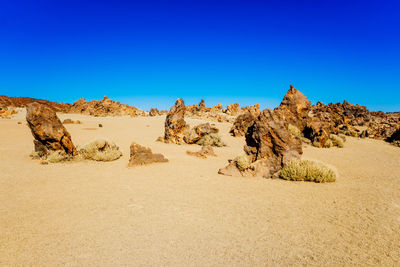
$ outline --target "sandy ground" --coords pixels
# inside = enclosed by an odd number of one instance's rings
[[[186,150],[199,150],[198,146],[162,144],[154,140],[163,133],[164,117],[136,118],[99,118],[62,114],[60,118],[80,119],[84,124],[66,126],[78,146],[100,137],[111,139],[122,148],[124,155],[121,159],[110,163],[88,162],[42,165],[28,157],[33,148],[32,137],[22,114],[10,120],[0,120],[0,266],[68,266],[169,265],[179,266],[308,265],[342,266],[347,265],[400,265],[400,149],[376,140],[361,140],[349,138],[344,148],[321,149],[304,147],[304,158],[317,159],[336,167],[340,176],[334,184],[323,184],[221,176],[216,171],[227,164],[227,160],[243,153],[244,139],[228,136],[229,123],[216,123],[228,147],[214,149],[219,157],[202,159],[186,155]],[[164,154],[171,162],[131,168],[127,168],[130,141],[151,147],[154,152]],[[201,122],[188,119],[191,125]],[[102,123],[105,127],[97,128],[98,123]]]

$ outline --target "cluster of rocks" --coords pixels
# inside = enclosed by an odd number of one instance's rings
[[[0,106],[0,118],[5,119],[9,119],[14,115],[18,113],[19,112],[15,109],[11,107],[10,108],[5,106]]]
[[[151,108],[149,112],[149,116],[153,117],[154,116],[159,116],[168,114],[168,111],[166,110],[162,110],[160,111],[156,108]]]
[[[245,136],[246,144],[244,148],[245,154],[230,161],[228,166],[219,170],[219,174],[230,175],[239,175],[243,176],[254,175],[266,177],[275,177],[284,166],[293,160],[299,160],[302,154],[302,141],[306,141],[318,147],[329,147],[333,145],[342,146],[342,141],[337,134],[343,134],[360,137],[366,137],[381,138],[394,144],[400,144],[400,121],[398,116],[381,113],[370,113],[365,106],[351,104],[347,102],[325,105],[320,102],[313,106],[306,96],[291,85],[289,90],[278,107],[273,110],[267,108],[258,115],[254,115],[248,112],[237,117],[230,131],[233,136]],[[359,130],[359,127],[365,127],[364,131]],[[293,134],[293,127],[298,134]]]
[[[276,177],[284,165],[294,160],[300,159],[302,153],[302,144],[300,139],[289,133],[288,126],[288,122],[284,120],[284,114],[277,110],[265,109],[260,114],[248,128],[245,134],[246,142],[244,149],[245,155],[239,157],[230,161],[228,166],[219,170],[219,174],[234,176],[261,176],[267,178]]]
[[[186,122],[184,118],[185,118],[186,108],[183,99],[177,99],[176,103],[171,108],[169,112],[166,117],[165,124],[165,129],[164,136],[157,139],[159,141],[167,143],[180,144],[199,144],[205,137],[217,139],[218,135],[219,129],[209,123],[204,123],[191,128]]]
[[[283,99],[281,103],[275,110],[290,126],[295,126],[304,138],[301,140],[312,143],[314,146],[323,147],[329,147],[332,135],[344,134],[350,136],[363,138],[368,137],[377,139],[381,139],[392,142],[396,139],[393,135],[400,127],[400,113],[371,112],[364,106],[352,104],[346,101],[342,103],[333,103],[326,105],[320,102],[313,106],[305,95],[291,85],[289,90]],[[234,122],[230,132],[234,136],[244,136],[249,126],[254,122],[258,115],[254,115],[249,112],[238,116]]]
[[[28,105],[27,110],[26,120],[34,138],[34,146],[35,154],[31,155],[35,158],[41,159],[41,164],[48,164],[48,162],[56,162],[75,159],[79,158],[100,161],[111,161],[119,158],[123,155],[118,146],[111,142],[104,140],[97,140],[86,145],[80,149],[76,148],[73,142],[70,134],[63,125],[53,109],[45,105],[34,102]],[[153,154],[150,148],[143,147],[133,142],[130,147],[130,160],[128,166],[148,164],[156,162],[166,162],[168,161],[162,154]]]
[[[259,114],[260,110],[259,109],[259,104],[252,106],[248,106],[240,108],[238,103],[228,105],[226,109],[224,109],[221,103],[218,104],[212,107],[207,107],[203,98],[197,106],[196,104],[192,105],[186,106],[186,116],[193,118],[203,119],[208,120],[222,122],[234,122],[236,116],[249,112],[253,114]]]
[[[118,101],[114,101],[105,96],[102,100],[95,100],[87,102],[84,98],[82,98],[73,103],[69,111],[71,113],[77,113],[94,116],[100,117],[105,116],[120,116],[124,115],[133,116],[146,116],[147,114],[146,112],[139,109],[135,107],[126,104],[122,104]]]

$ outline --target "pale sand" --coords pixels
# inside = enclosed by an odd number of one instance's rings
[[[217,265],[233,266],[254,265],[328,265],[332,266],[355,265],[399,265],[400,258],[400,149],[380,141],[349,138],[343,149],[319,149],[308,146],[304,148],[304,158],[321,160],[337,168],[340,176],[334,184],[324,184],[223,176],[217,174],[218,169],[226,165],[227,160],[243,153],[244,138],[234,138],[228,135],[229,123],[216,123],[228,147],[214,149],[218,157],[202,159],[187,155],[186,150],[198,150],[198,146],[164,144],[154,141],[163,133],[164,117],[132,118],[125,117],[101,118],[61,114],[60,119],[70,118],[82,120],[82,125],[66,125],[76,145],[82,145],[98,137],[104,137],[115,141],[123,150],[125,156],[114,162],[88,162],[42,165],[28,157],[33,148],[31,133],[24,121],[24,112],[9,120],[0,120],[0,265],[71,266],[160,265],[200,266]],[[156,153],[163,153],[171,162],[126,169],[131,141],[150,147]],[[192,125],[201,121],[188,119]],[[97,128],[98,123],[102,123],[104,128]]]

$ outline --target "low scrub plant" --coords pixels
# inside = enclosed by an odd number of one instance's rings
[[[59,150],[55,150],[57,151],[50,151],[48,155],[47,156],[47,161],[51,163],[56,163],[68,161],[72,159],[72,157],[64,152],[65,151]]]
[[[241,155],[243,156],[238,156],[235,160],[237,168],[241,171],[244,171],[250,168],[251,167],[251,163],[247,156],[245,155]]]
[[[219,147],[226,146],[226,144],[222,141],[220,136],[216,133],[212,133],[207,135],[206,135],[199,139],[196,143],[196,144],[204,146],[214,146]]]
[[[330,137],[331,142],[332,140],[333,146],[338,146],[336,147],[343,148],[344,146],[343,141],[344,140],[337,135],[331,134]]]
[[[304,160],[302,161],[293,161],[283,167],[280,173],[280,176],[282,179],[294,181],[307,181],[319,183],[332,182],[336,181],[336,175],[334,171],[325,165],[321,163],[316,162],[312,161]]]
[[[115,143],[101,139],[92,142],[84,146],[80,149],[79,150],[79,154],[80,154],[86,159],[98,161],[112,161],[117,159],[121,157],[122,153],[119,149],[119,148]]]

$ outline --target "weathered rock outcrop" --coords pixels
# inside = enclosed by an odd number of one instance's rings
[[[133,116],[145,116],[147,113],[133,106],[125,105],[122,104],[118,101],[114,101],[105,96],[102,100],[95,100],[87,102],[84,98],[78,100],[71,106],[70,111],[72,113],[77,113],[94,116],[120,116],[124,115]]]
[[[15,107],[24,108],[28,106],[30,104],[36,102],[51,108],[57,112],[62,112],[66,113],[70,111],[69,110],[71,106],[71,104],[53,102],[51,101],[26,97],[9,97],[2,95],[0,95],[0,106],[7,107]]]
[[[185,143],[189,144],[193,144],[200,140],[203,136],[215,133],[217,133],[220,131],[215,127],[213,126],[209,123],[204,123],[199,125],[198,125],[185,132],[184,139]]]
[[[256,118],[256,116],[255,116],[249,112],[245,112],[247,113],[242,114],[237,117],[230,130],[230,133],[234,136],[244,136],[247,131],[248,127],[252,125]]]
[[[156,108],[151,108],[149,114],[149,116],[157,116],[161,115],[158,109]]]
[[[224,111],[227,115],[236,116],[238,115],[239,111],[239,104],[237,103],[232,104],[228,105],[226,109]]]
[[[275,110],[279,112],[285,121],[292,124],[296,126],[301,130],[303,130],[305,126],[307,120],[308,114],[311,108],[311,103],[303,93],[298,90],[291,84],[289,90],[284,97],[280,105]]]
[[[144,165],[153,163],[162,162],[168,162],[168,158],[167,160],[162,154],[153,154],[150,148],[148,148],[132,142],[130,148],[130,160],[128,166],[129,167],[140,165]]]
[[[35,151],[42,153],[40,154],[47,153],[49,149],[54,151],[59,150],[63,151],[69,155],[76,155],[76,149],[71,139],[71,136],[59,119],[53,109],[45,105],[37,103],[33,103],[28,105],[26,119],[33,135],[35,139],[34,142],[35,147]]]
[[[165,132],[164,136],[163,141],[167,143],[175,143],[179,144],[184,143],[184,137],[186,132],[189,128],[184,119],[185,113],[185,105],[183,99],[178,99],[173,107],[172,106],[166,118],[165,123]]]
[[[219,170],[219,174],[230,175],[235,175],[240,173],[242,175],[253,175],[262,176],[267,178],[274,177],[276,173],[280,171],[283,166],[293,160],[301,159],[302,151],[302,147],[300,139],[294,137],[289,133],[287,122],[283,120],[283,116],[277,111],[267,109],[262,112],[254,122],[248,129],[246,135],[246,145],[244,148],[246,155],[246,159],[251,163],[250,167],[246,169],[237,167],[244,166],[233,159],[228,166]]]

